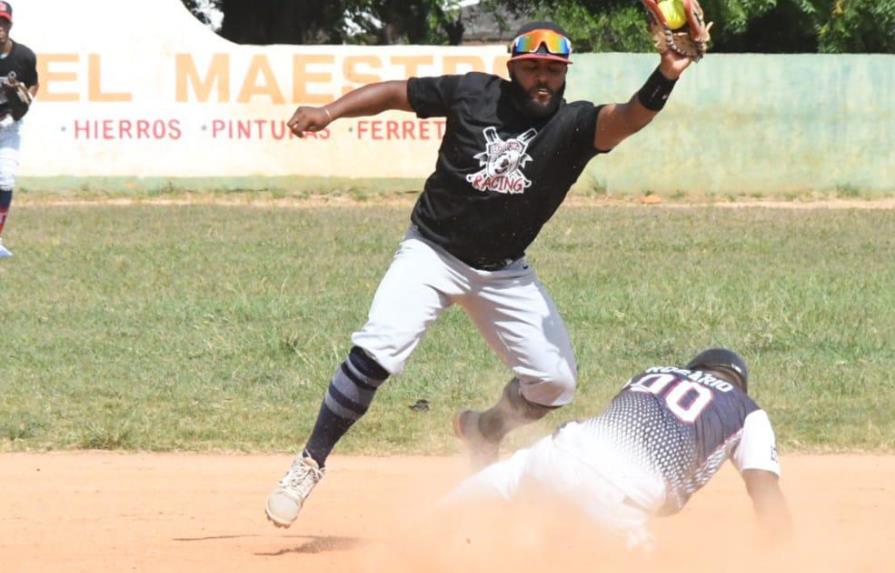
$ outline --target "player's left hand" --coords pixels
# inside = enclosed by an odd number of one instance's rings
[[[683,56],[672,50],[667,50],[661,54],[661,59],[659,67],[662,74],[669,79],[677,79],[689,65],[693,63],[693,59],[688,56]]]
[[[666,10],[674,10],[673,15],[678,18],[680,23],[675,22],[673,29],[657,0],[641,0],[648,18],[648,27],[656,48],[663,56],[663,61],[667,52],[673,52],[680,56],[685,57],[697,62],[704,56],[708,49],[708,45],[711,39],[710,31],[712,27],[712,22],[706,23],[703,11],[698,0],[680,0],[674,4],[664,4]]]

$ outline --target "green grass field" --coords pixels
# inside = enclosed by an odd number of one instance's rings
[[[128,206],[28,204],[27,198],[14,206],[5,239],[17,256],[0,262],[0,306],[3,357],[0,363],[0,450],[86,448],[120,449],[293,451],[300,447],[311,426],[329,378],[350,347],[349,336],[364,320],[375,288],[407,224],[410,207],[363,206],[302,208],[132,205]],[[562,310],[577,350],[581,389],[575,404],[513,440],[521,442],[568,419],[597,412],[632,373],[655,363],[679,363],[707,344],[725,344],[740,350],[752,364],[754,396],[769,411],[784,450],[891,450],[895,440],[895,258],[895,210],[801,210],[566,206],[547,227],[528,254]],[[339,453],[442,453],[456,449],[448,419],[459,406],[490,404],[508,376],[461,311],[451,310],[434,326],[402,375],[389,381],[364,419],[339,446]],[[418,399],[428,399],[432,410],[418,413],[408,407]]]

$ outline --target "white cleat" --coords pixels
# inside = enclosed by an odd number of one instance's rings
[[[2,243],[2,241],[0,241],[0,258],[8,258],[13,256],[13,253],[6,248]]]
[[[290,468],[267,499],[265,511],[268,519],[277,527],[288,528],[296,519],[305,501],[313,489],[322,478],[325,472],[310,456],[299,455],[295,460]]]

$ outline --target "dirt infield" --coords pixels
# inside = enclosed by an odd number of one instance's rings
[[[632,554],[605,539],[566,508],[547,511],[537,505],[482,509],[457,516],[432,513],[431,503],[465,473],[461,460],[450,458],[333,458],[328,473],[297,524],[287,531],[273,528],[263,517],[263,502],[268,489],[290,462],[287,456],[163,454],[76,453],[0,454],[0,572],[150,572],[289,572],[558,571],[767,571],[882,572],[895,570],[895,456],[786,456],[783,483],[794,516],[796,536],[790,547],[766,553],[757,550],[758,536],[753,525],[750,506],[738,477],[728,466],[678,515],[655,522],[658,547],[651,555]]]

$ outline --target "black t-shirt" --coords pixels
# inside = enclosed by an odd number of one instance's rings
[[[561,103],[556,112],[547,118],[535,119],[522,115],[512,100],[511,83],[496,76],[474,72],[468,74],[409,79],[408,100],[420,118],[446,116],[446,130],[439,151],[434,173],[429,177],[410,218],[423,236],[471,266],[482,269],[498,268],[521,256],[556,210],[590,159],[596,155],[594,140],[598,107],[588,102]]]
[[[14,42],[10,53],[4,58],[0,58],[0,81],[5,80],[11,71],[15,72],[17,81],[24,84],[29,87],[33,86],[38,83],[38,75],[36,67],[36,57],[33,51],[25,45]],[[5,115],[8,111],[9,106],[4,92],[0,89],[0,115]]]

